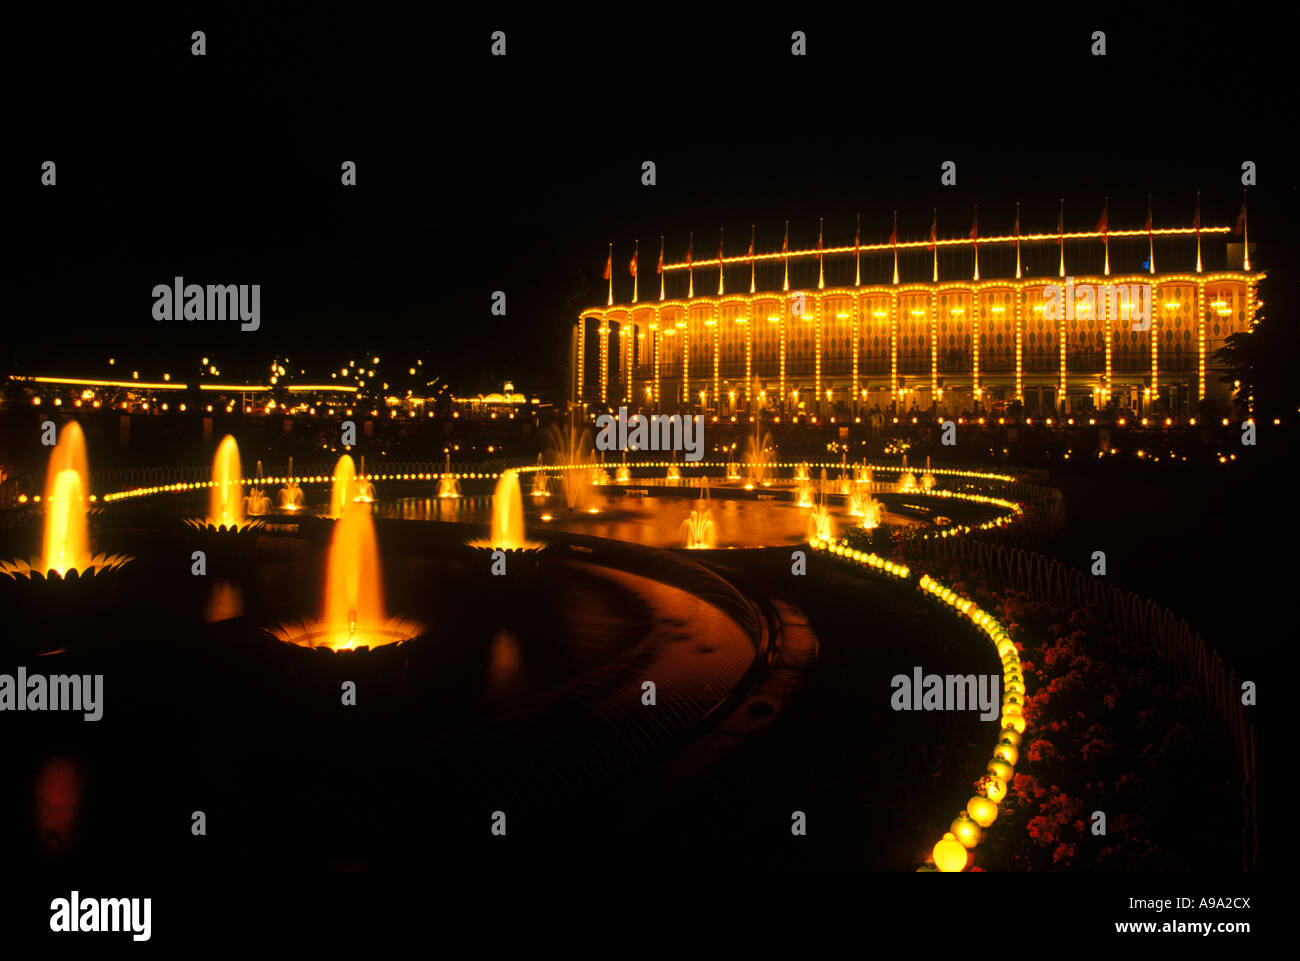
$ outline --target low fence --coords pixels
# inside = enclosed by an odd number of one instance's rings
[[[977,570],[1000,588],[1023,592],[1035,600],[1065,606],[1094,608],[1131,646],[1154,651],[1170,664],[1178,681],[1194,687],[1212,717],[1231,738],[1243,781],[1243,861],[1246,870],[1255,870],[1258,851],[1256,741],[1254,727],[1241,700],[1241,680],[1187,623],[1170,610],[1047,556],[1023,549],[972,538],[953,538],[921,541],[916,548],[923,557],[959,564]]]

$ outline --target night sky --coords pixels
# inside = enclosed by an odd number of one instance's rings
[[[1279,277],[1296,252],[1282,230],[1295,224],[1296,172],[1287,144],[1293,86],[1284,76],[1286,39],[1266,27],[1197,20],[1196,14],[1023,14],[991,8],[977,20],[915,5],[896,15],[863,5],[829,16],[792,7],[776,16],[745,9],[712,20],[685,6],[608,5],[586,12],[537,7],[526,15],[474,5],[450,11],[246,3],[165,9],[154,16],[106,7],[91,15],[52,5],[15,15],[7,57],[10,110],[4,174],[12,245],[3,372],[110,376],[109,355],[149,376],[191,374],[203,352],[218,359],[224,378],[261,377],[273,355],[321,374],[352,354],[383,353],[403,367],[417,357],[459,393],[497,389],[507,377],[529,393],[565,392],[570,328],[580,306],[604,303],[606,243],[615,243],[616,299],[631,298],[627,262],[640,237],[643,296],[658,294],[654,266],[660,233],[670,261],[682,259],[692,229],[697,259],[714,256],[724,226],[729,254],[743,254],[754,222],[760,250],[779,250],[786,218],[793,247],[815,246],[818,217],[826,217],[826,244],[851,244],[858,212],[865,242],[886,240],[896,208],[901,239],[924,239],[936,205],[941,236],[965,236],[977,202],[982,233],[1009,231],[1020,199],[1023,230],[1053,231],[1062,195],[1067,230],[1091,229],[1108,194],[1112,228],[1141,227],[1150,192],[1157,223],[1189,225],[1198,188],[1205,225],[1232,225],[1241,202],[1240,162],[1257,162],[1249,226],[1273,315],[1294,299],[1294,279]],[[153,321],[151,288],[178,275],[196,284],[262,283],[262,330],[247,334],[229,322]],[[40,187],[40,163],[57,161],[58,187]],[[957,186],[939,187],[939,163],[957,162]],[[490,34],[507,31],[508,56],[489,56]],[[1107,31],[1107,57],[1089,55],[1092,30]],[[342,161],[358,163],[358,187],[340,186]],[[807,32],[808,56],[790,56],[792,30]],[[507,292],[508,316],[490,316],[490,293]],[[190,33],[207,31],[207,56],[192,57]],[[658,185],[640,185],[642,161],[656,162]]]

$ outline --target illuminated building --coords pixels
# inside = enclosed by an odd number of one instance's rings
[[[1201,270],[1202,254],[1217,255],[1231,228],[1202,226],[978,237],[982,265],[971,271],[974,239],[913,240],[664,263],[669,285],[693,289],[694,273],[743,271],[752,284],[728,283],[721,289],[758,291],[616,303],[584,309],[572,332],[573,394],[592,411],[625,403],[657,409],[702,409],[725,415],[746,411],[851,416],[870,410],[957,413],[1021,402],[1028,414],[1105,408],[1110,401],[1135,410],[1195,414],[1203,398],[1226,406],[1230,397],[1213,356],[1229,335],[1252,328],[1262,271],[1253,271],[1236,244],[1235,266]],[[1134,330],[1131,305],[1106,289],[1150,284],[1150,328]],[[940,252],[946,264],[965,255],[962,278],[938,279]],[[822,279],[838,261],[849,284],[838,286]],[[1110,264],[1126,258],[1141,267],[1130,273],[1109,273]],[[1051,290],[1068,309],[1051,318]],[[791,282],[791,270],[806,270],[803,287]],[[1078,299],[1076,311],[1063,297],[1070,286]],[[857,283],[870,269],[880,280]],[[1090,285],[1095,295],[1090,303],[1081,298]],[[901,258],[908,263],[895,283]],[[1030,264],[1022,272],[1022,248]],[[1080,266],[1066,275],[1068,261]]]

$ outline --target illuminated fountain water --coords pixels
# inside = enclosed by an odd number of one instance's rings
[[[239,533],[254,531],[262,526],[262,520],[248,521],[246,509],[250,500],[243,495],[242,466],[237,442],[232,435],[225,435],[219,444],[214,456],[207,514],[206,518],[188,518],[185,522],[191,527],[218,532]],[[251,493],[256,495],[256,507],[270,509],[269,501],[261,490],[255,488]]]
[[[579,469],[570,469],[585,462],[589,451],[586,430],[571,425],[564,434],[555,426],[549,429],[550,441],[549,452],[553,463],[562,467],[560,474],[560,483],[566,505],[571,513],[581,509],[590,479],[590,472]]]
[[[304,495],[302,490],[293,474],[293,461],[291,456],[288,460],[286,485],[281,488],[278,497],[278,505],[281,510],[292,511],[302,510],[304,502]]]
[[[590,481],[593,486],[604,486],[609,485],[610,481],[608,472],[602,467],[596,467],[591,470],[590,477]]]
[[[750,491],[758,486],[770,486],[770,466],[774,456],[771,446],[771,433],[764,434],[760,439],[756,431],[755,435],[747,439],[745,459],[748,471],[748,479],[744,487]]]
[[[622,454],[622,461],[616,472],[616,483],[623,484],[631,482],[631,474],[630,469],[626,462],[626,449]]]
[[[823,468],[821,497],[809,516],[808,529],[809,540],[832,541],[835,537],[835,525],[828,508],[826,501],[826,487],[825,472]]]
[[[372,503],[375,499],[375,487],[365,469],[365,459],[363,454],[360,460],[360,467],[356,483],[356,500],[366,503]]]
[[[796,506],[801,507],[812,507],[814,504],[814,496],[813,483],[806,477],[801,478],[796,478],[795,491]]]
[[[342,518],[349,504],[357,499],[357,490],[355,466],[350,455],[344,454],[338,459],[332,481],[330,507],[328,517],[336,519]]]
[[[900,492],[913,492],[917,490],[918,486],[915,474],[907,468],[907,454],[902,454],[902,470],[898,482],[897,490]]]
[[[226,435],[220,443],[214,457],[207,523],[216,528],[239,528],[245,520],[242,492],[242,473],[241,462],[237,443],[232,435]]]
[[[320,617],[316,620],[280,625],[272,631],[281,641],[303,647],[324,648],[337,651],[379,647],[405,641],[422,631],[423,625],[407,619],[386,617],[377,540],[369,506],[365,502],[349,501],[333,529],[327,559],[325,583]]]
[[[271,512],[271,501],[263,489],[254,486],[244,500],[245,516],[265,515]]]
[[[438,498],[457,498],[461,496],[461,490],[459,480],[452,473],[450,469],[450,452],[446,452],[444,471],[439,479]]]
[[[523,500],[517,472],[513,470],[506,470],[501,475],[494,490],[492,519],[490,537],[469,542],[469,546],[494,550],[513,551],[525,551],[538,549],[544,545],[526,539],[523,512]]]
[[[683,521],[681,527],[682,545],[689,549],[709,549],[716,546],[716,528],[712,512],[709,506],[709,494],[707,478],[703,478],[696,509],[691,511],[689,518]]]
[[[550,495],[549,486],[549,477],[543,470],[537,470],[532,473],[532,477],[530,495],[536,498],[543,498]]]
[[[79,425],[73,420],[63,427],[50,457],[43,500],[45,514],[41,555],[30,560],[0,561],[0,573],[25,578],[77,575],[81,577],[121,566],[131,558],[121,555],[95,554],[91,552],[87,520],[87,507],[89,500],[87,464],[84,435]]]
[[[681,482],[681,475],[680,470],[675,461],[676,453],[674,450],[674,462],[668,467],[665,477],[665,484],[668,486],[678,486]]]
[[[739,464],[735,462],[735,443],[728,447],[725,478],[728,482],[740,481],[742,476]]]
[[[930,455],[926,456],[926,467],[921,479],[921,487],[925,490],[932,490],[935,486],[935,478],[930,469]]]
[[[870,485],[873,483],[872,472],[870,466],[865,464],[860,464],[854,468],[854,483],[857,485]]]
[[[809,470],[809,465],[805,462],[800,462],[797,466],[795,471],[794,478],[797,481],[806,481],[810,479]]]

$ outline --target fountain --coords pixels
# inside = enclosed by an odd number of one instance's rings
[[[450,470],[450,451],[446,455],[444,471],[439,480],[438,498],[457,498],[461,496],[461,490],[459,481]]]
[[[871,485],[873,481],[871,467],[865,464],[860,464],[854,468],[854,483],[858,485]]]
[[[124,565],[130,558],[120,555],[93,554],[90,549],[87,520],[88,484],[84,434],[76,421],[69,421],[60,432],[57,444],[51,452],[43,501],[45,513],[41,556],[30,561],[0,561],[0,572],[14,578],[64,578],[70,576],[84,577]]]
[[[590,478],[592,486],[605,486],[609,484],[610,480],[608,472],[602,467],[596,467],[591,470]]]
[[[350,455],[344,454],[338,460],[333,476],[331,491],[330,509],[328,516],[335,519],[340,519],[344,514],[348,505],[357,499],[357,489],[354,463]]]
[[[708,478],[702,478],[700,497],[696,509],[691,511],[689,518],[682,522],[681,529],[683,547],[690,549],[710,549],[716,546],[716,529],[712,512],[709,506]]]
[[[735,460],[735,445],[734,443],[728,448],[725,476],[727,481],[732,482],[741,480],[741,471],[739,466]]]
[[[907,457],[905,453],[902,456],[902,471],[900,475],[897,488],[898,492],[915,492],[918,488],[917,481],[914,473],[907,468]]]
[[[827,470],[822,467],[820,478],[820,495],[809,518],[809,540],[831,541],[834,537],[835,527],[827,505]]]
[[[560,482],[567,507],[571,513],[581,508],[591,472],[575,469],[586,460],[588,450],[586,431],[572,424],[563,435],[557,427],[553,426],[549,429],[550,453],[553,463],[561,467]]]
[[[764,434],[760,440],[756,430],[755,436],[747,439],[746,459],[749,479],[745,485],[745,489],[752,490],[759,486],[770,486],[769,468],[774,455],[771,449],[771,433]]]
[[[537,470],[533,472],[530,493],[533,497],[540,498],[549,496],[549,476],[542,470]]]
[[[242,467],[237,443],[232,435],[226,435],[221,441],[214,456],[210,488],[208,512],[206,518],[187,518],[184,523],[197,529],[225,533],[245,533],[255,531],[263,525],[261,520],[248,521],[246,509],[250,501],[243,494]],[[270,508],[269,501],[260,489],[252,489],[250,496],[256,495],[256,506],[265,509],[253,513],[264,513]]]
[[[244,499],[244,511],[246,516],[267,515],[271,510],[271,501],[262,488],[254,487]]]
[[[377,542],[369,507],[362,502],[350,501],[333,529],[328,552],[323,601],[319,620],[277,626],[273,632],[281,641],[298,646],[338,651],[380,647],[405,641],[422,631],[423,626],[416,622],[386,616]]]
[[[515,551],[525,551],[538,549],[544,545],[526,539],[523,515],[522,495],[517,473],[513,470],[506,470],[501,475],[493,493],[493,513],[490,537],[469,542],[469,546],[492,550]]]
[[[304,496],[302,490],[293,474],[293,460],[291,456],[288,461],[286,485],[279,491],[278,502],[280,509],[288,511],[296,511],[302,509],[304,501]]]
[[[796,478],[795,491],[796,506],[801,507],[812,507],[814,504],[814,496],[812,483],[806,476],[802,478]]]
[[[238,446],[232,435],[226,435],[220,443],[214,457],[211,488],[209,498],[208,524],[217,528],[237,529],[246,521],[243,508],[241,465]]]
[[[809,465],[805,462],[801,462],[797,465],[794,477],[795,481],[805,481],[810,479],[809,472]]]
[[[935,486],[935,479],[930,468],[930,455],[926,456],[926,467],[921,479],[921,488],[925,490],[932,490]]]
[[[360,468],[357,478],[357,491],[355,499],[362,502],[371,503],[375,500],[375,487],[366,472],[364,454],[360,459]]]
[[[625,449],[622,454],[622,461],[616,472],[616,482],[620,484],[631,483],[631,473],[626,461],[627,453]]]

